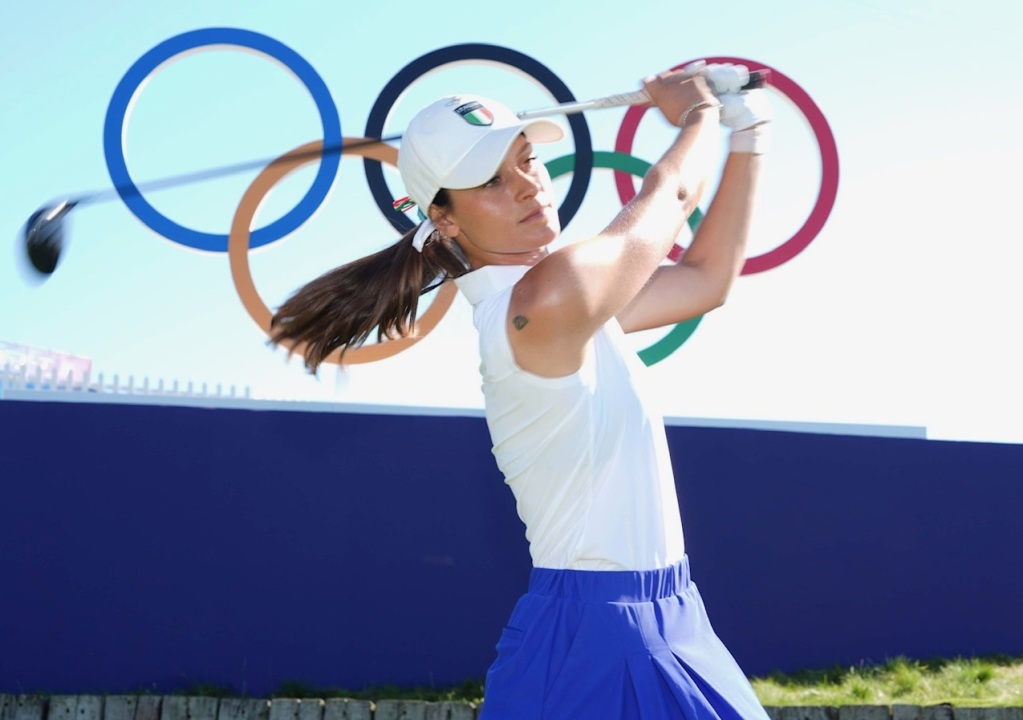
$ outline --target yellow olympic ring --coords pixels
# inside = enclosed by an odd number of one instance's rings
[[[240,299],[249,315],[268,337],[272,313],[263,301],[254,285],[248,259],[252,224],[258,207],[274,186],[294,170],[319,158],[323,147],[322,141],[314,141],[298,147],[275,159],[256,177],[243,196],[234,214],[228,239],[228,253],[233,283]],[[344,365],[366,363],[381,360],[403,351],[423,338],[433,330],[453,303],[457,290],[453,283],[442,284],[430,306],[416,321],[412,335],[350,349],[345,354]],[[361,146],[343,150],[342,154],[351,153],[397,166],[397,149],[385,144]],[[323,362],[339,364],[340,350],[335,350]],[[300,343],[288,346],[289,352],[302,353],[304,345]],[[344,138],[344,144],[364,142],[365,138]]]

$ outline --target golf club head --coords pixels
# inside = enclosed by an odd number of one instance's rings
[[[53,273],[59,261],[63,246],[64,236],[64,217],[76,204],[72,202],[63,202],[57,205],[41,208],[31,215],[24,228],[24,242],[28,258],[37,272],[47,276]]]

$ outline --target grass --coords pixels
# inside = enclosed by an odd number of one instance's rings
[[[922,661],[898,657],[877,665],[838,666],[819,670],[806,670],[793,673],[773,673],[766,677],[750,679],[762,704],[770,706],[915,705],[933,705],[946,703],[959,706],[1023,706],[1023,657],[993,656],[974,658],[937,659]],[[356,699],[390,699],[482,702],[483,683],[471,680],[452,688],[417,688],[379,687],[360,690],[326,690],[297,683],[285,683],[274,693],[273,697],[344,697]]]
[[[877,665],[864,665],[804,671],[793,673],[773,673],[765,677],[752,679],[753,688],[764,705],[775,706],[807,705],[811,706],[872,705],[908,704],[919,705],[951,704],[961,706],[1023,706],[1023,657],[996,656],[992,657],[941,659],[921,661],[898,657]]]
[[[777,672],[764,677],[751,678],[752,685],[761,702],[767,706],[831,706],[854,705],[928,705],[947,704],[972,707],[995,706],[1023,706],[1023,657],[993,656],[987,657],[940,659],[921,661],[898,657],[877,665],[835,666],[830,668],[786,673]],[[299,682],[283,682],[271,696],[277,698],[345,698],[365,700],[379,699],[471,702],[479,704],[483,696],[483,683],[478,680],[468,680],[455,687],[416,687],[380,686],[354,690],[339,688],[323,688]],[[210,684],[198,684],[174,694],[237,697],[237,693],[226,687]]]

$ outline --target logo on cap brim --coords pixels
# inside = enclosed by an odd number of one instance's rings
[[[477,126],[488,126],[492,125],[494,121],[494,117],[492,113],[480,103],[476,101],[472,101],[455,108],[454,111],[470,124]]]

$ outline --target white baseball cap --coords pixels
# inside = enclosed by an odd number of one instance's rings
[[[412,119],[403,135],[398,156],[398,167],[409,196],[425,213],[440,189],[466,189],[480,186],[493,178],[514,141],[522,133],[532,143],[556,142],[564,137],[564,130],[558,123],[545,119],[521,120],[505,106],[491,99],[479,95],[461,94],[440,98],[424,108]]]

